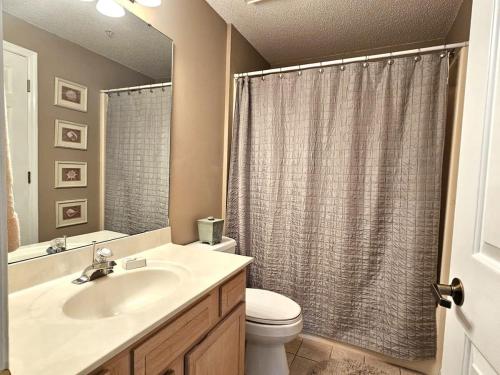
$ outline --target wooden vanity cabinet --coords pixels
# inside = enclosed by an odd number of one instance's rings
[[[130,369],[130,365],[131,361],[130,352],[126,351],[117,356],[108,362],[95,372],[92,374],[101,375],[131,375]]]
[[[186,355],[186,372],[190,375],[244,375],[244,357],[245,335],[245,304],[241,303],[228,317],[209,333],[205,339]]]
[[[91,373],[93,375],[244,375],[245,327],[245,272],[244,270],[220,286],[215,288],[180,313],[164,325]]]

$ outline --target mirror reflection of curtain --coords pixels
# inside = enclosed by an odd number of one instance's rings
[[[169,176],[171,95],[171,86],[149,90],[123,92],[119,95],[115,93],[111,94],[108,99],[106,134],[105,179],[105,229],[132,235],[168,226]]]

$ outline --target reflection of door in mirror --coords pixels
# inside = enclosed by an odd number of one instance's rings
[[[4,70],[4,86],[6,102],[6,113],[8,128],[13,176],[13,188],[15,207],[20,223],[21,246],[38,242],[38,201],[37,178],[37,102],[36,90],[37,54],[32,51],[4,41],[3,46]]]

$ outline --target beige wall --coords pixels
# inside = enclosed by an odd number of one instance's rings
[[[461,42],[469,40],[471,18],[472,6],[472,0],[463,0],[463,2],[452,26],[446,37],[446,43],[448,44]]]
[[[241,34],[233,25],[227,24],[226,59],[226,83],[225,106],[224,148],[222,183],[222,216],[225,217],[227,185],[227,181],[229,170],[229,164],[232,133],[234,80],[233,77],[235,73],[247,72],[268,69],[270,65],[260,54]]]
[[[38,110],[39,218],[39,240],[43,241],[64,235],[70,236],[98,230],[99,198],[99,90],[108,88],[123,87],[152,82],[150,78],[136,72],[50,33],[35,27],[19,19],[4,13],[4,39],[10,42],[38,53]],[[56,76],[88,86],[88,112],[84,113],[55,106],[54,101],[54,76]],[[88,149],[84,151],[59,148],[54,148],[54,123],[56,119],[88,124]],[[54,189],[54,160],[69,161],[86,161],[88,165],[88,188]],[[74,226],[56,229],[55,201],[72,199],[88,198],[88,223]]]
[[[171,161],[170,220],[172,231],[172,239],[174,243],[185,244],[197,239],[196,219],[211,215],[221,218],[222,208],[224,142],[226,73],[226,22],[203,0],[173,0],[163,1],[161,7],[148,9],[137,4],[132,4],[127,0],[119,0],[120,3],[147,21],[174,41],[173,92],[173,108]]]

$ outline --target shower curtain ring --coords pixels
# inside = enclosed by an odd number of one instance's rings
[[[279,78],[282,79],[283,79],[284,75],[282,73],[282,69],[280,66],[279,71]]]
[[[319,63],[320,66],[319,73],[321,73],[321,75],[324,71],[323,66],[322,68],[323,64],[322,62]]]
[[[393,57],[392,56],[392,52],[389,53],[388,65],[393,65],[394,61]]]
[[[298,69],[299,67],[298,74],[300,77],[302,74],[301,66],[299,63]]]
[[[365,56],[365,63],[364,61],[363,66],[364,68],[368,67],[369,63],[368,65],[368,56]]]
[[[344,60],[342,57],[341,60],[340,70],[343,71],[345,70]]]
[[[262,70],[261,73],[261,80],[264,81],[265,80],[264,75],[264,70]]]
[[[419,47],[418,50],[417,54],[414,58],[415,63],[416,62],[420,61],[421,57],[420,55],[421,51],[421,50]]]
[[[441,58],[443,58],[447,55],[446,50],[446,44],[443,45],[443,50],[440,55]]]

